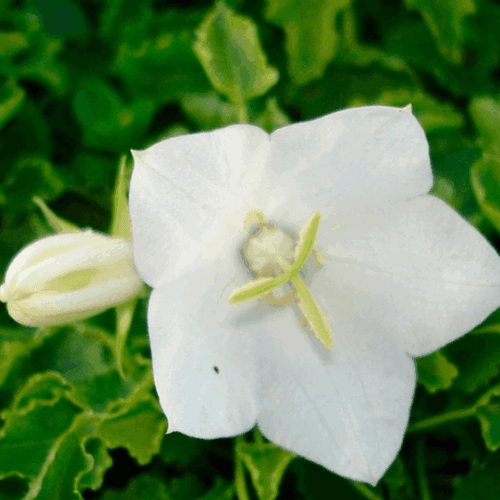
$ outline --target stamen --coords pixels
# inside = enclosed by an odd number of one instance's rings
[[[249,232],[248,231],[254,221],[257,220],[258,223],[261,228],[267,227],[267,223],[265,218],[261,211],[256,210],[252,210],[247,216],[245,219],[244,224],[245,231]]]
[[[321,254],[314,249],[315,242],[320,220],[320,213],[315,213],[308,221],[300,233],[300,237],[295,250],[295,260],[292,265],[280,255],[279,251],[274,247],[273,257],[284,272],[274,277],[263,277],[258,272],[258,279],[248,283],[233,292],[229,298],[229,303],[236,304],[245,301],[265,298],[270,304],[284,305],[290,303],[290,292],[283,297],[276,298],[273,293],[274,290],[288,282],[291,282],[299,299],[299,305],[305,319],[325,347],[330,350],[333,346],[331,329],[328,320],[315,300],[299,274],[311,253],[321,265],[323,260]],[[263,231],[267,225],[262,213],[258,211],[251,211],[245,220],[245,226],[246,230],[256,218]]]

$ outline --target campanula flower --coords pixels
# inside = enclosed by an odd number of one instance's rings
[[[168,430],[206,439],[240,435],[256,425],[267,439],[342,476],[375,484],[396,457],[405,434],[416,383],[415,357],[426,355],[470,331],[500,305],[500,258],[482,235],[444,202],[429,194],[433,181],[426,136],[409,109],[374,106],[346,110],[268,133],[252,125],[235,125],[217,130],[168,139],[135,153],[130,199],[134,256],[139,274],[153,289],[149,304],[148,321],[156,389],[169,423]]]

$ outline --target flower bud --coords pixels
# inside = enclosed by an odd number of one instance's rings
[[[131,245],[129,241],[86,230],[82,232],[64,233],[42,238],[28,245],[15,256],[7,270],[4,283],[0,288],[0,300],[7,303],[8,312],[13,319],[26,326],[47,326],[67,323],[93,316],[133,298],[139,293],[143,283],[135,271]]]

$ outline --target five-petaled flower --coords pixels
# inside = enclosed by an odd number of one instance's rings
[[[267,439],[346,477],[376,484],[398,453],[407,425],[416,382],[415,357],[426,355],[467,333],[500,305],[500,258],[484,238],[445,203],[428,194],[433,182],[426,136],[409,108],[365,107],[340,112],[279,129],[270,135],[252,125],[234,125],[219,130],[168,139],[135,154],[130,199],[134,253],[139,274],[153,289],[149,304],[148,321],[155,381],[160,401],[169,421],[169,430],[201,438],[216,438],[241,434],[256,425]],[[270,289],[260,289],[257,300],[234,300],[251,294],[262,284]],[[308,261],[295,265],[301,254]],[[288,272],[286,284],[278,278]]]

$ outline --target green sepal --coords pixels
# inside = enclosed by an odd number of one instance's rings
[[[282,449],[271,443],[248,443],[243,441],[239,441],[236,446],[236,451],[238,458],[244,463],[245,467],[248,471],[259,500],[274,500],[279,495],[279,486],[289,464],[296,456],[292,453]]]
[[[127,189],[128,184],[126,177],[125,170],[127,159],[125,155],[121,157],[113,195],[113,206],[112,219],[110,233],[111,236],[131,240],[131,223],[128,210]]]
[[[47,222],[52,229],[58,233],[73,232],[77,232],[82,231],[80,227],[56,215],[45,203],[42,199],[35,195],[32,200],[39,207],[43,214]]]

